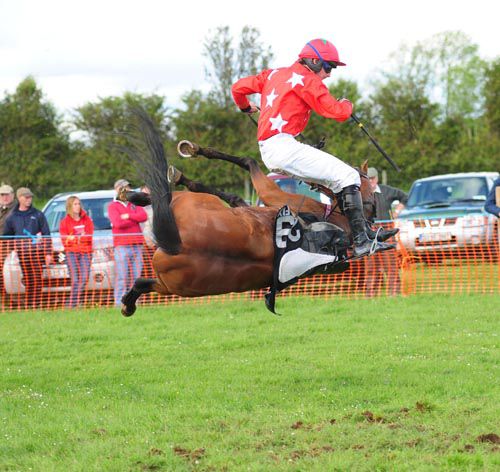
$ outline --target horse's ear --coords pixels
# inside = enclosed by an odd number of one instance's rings
[[[365,160],[362,164],[360,168],[363,173],[366,174],[367,174],[368,170],[368,160]]]

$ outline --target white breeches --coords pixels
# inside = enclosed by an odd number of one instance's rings
[[[270,171],[281,172],[308,182],[317,183],[328,187],[336,194],[349,185],[360,185],[360,176],[356,170],[336,157],[308,145],[298,142],[291,134],[280,133],[264,141],[259,141],[259,146],[263,162]]]

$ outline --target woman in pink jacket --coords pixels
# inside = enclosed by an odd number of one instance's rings
[[[66,202],[66,210],[67,214],[61,221],[59,230],[65,250],[67,263],[71,280],[71,291],[69,300],[66,306],[73,307],[79,306],[82,301],[81,297],[87,283],[90,271],[92,256],[92,243],[94,228],[93,222],[82,207],[81,202],[77,196],[70,196]]]

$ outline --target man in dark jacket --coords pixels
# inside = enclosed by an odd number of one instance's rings
[[[16,205],[13,188],[10,185],[2,183],[0,186],[0,236],[3,235],[3,231],[6,220]],[[4,294],[3,268],[4,261],[8,253],[7,242],[0,237],[0,293]]]
[[[500,178],[496,179],[490,192],[488,196],[484,207],[486,211],[500,218]]]
[[[408,200],[408,195],[403,191],[397,188],[382,184],[379,184],[377,168],[371,167],[368,170],[368,176],[375,196],[376,206],[376,219],[382,221],[387,221],[391,220],[398,215],[405,206]],[[395,201],[399,201],[399,202],[395,209],[393,215],[392,205]]]
[[[392,296],[400,293],[401,289],[401,283],[399,269],[398,251],[388,251],[378,254],[366,260],[365,270],[366,278],[365,293],[367,297],[373,297],[378,293],[383,284],[384,274],[386,278],[388,294]],[[378,172],[376,168],[370,167],[368,170],[368,176],[374,193],[376,205],[376,220],[383,222],[388,226],[392,227],[391,220],[398,215],[408,201],[408,195],[400,189],[378,183]],[[393,211],[392,206],[395,201],[399,202]]]
[[[6,219],[3,234],[13,237],[13,247],[18,255],[23,276],[23,283],[25,287],[25,296],[26,306],[35,308],[41,306],[43,264],[51,265],[52,259],[52,246],[49,227],[46,218],[42,212],[32,206],[33,193],[27,188],[21,186],[16,193],[18,204]]]

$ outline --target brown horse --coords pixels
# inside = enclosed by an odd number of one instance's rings
[[[289,204],[293,209],[323,215],[325,211],[324,205],[311,199],[283,192],[273,187],[272,195],[267,195],[264,187],[269,186],[267,182],[261,182],[261,199],[273,205],[269,207],[245,207],[230,208],[218,197],[204,193],[172,192],[167,178],[168,164],[159,135],[150,118],[143,112],[135,111],[144,147],[126,150],[135,162],[151,192],[151,202],[153,209],[153,231],[158,247],[151,261],[158,278],[154,279],[138,278],[122,300],[122,314],[129,317],[135,312],[137,299],[143,294],[153,291],[165,295],[173,294],[185,297],[194,297],[267,288],[272,284],[274,250],[273,237],[276,209],[283,202]],[[373,194],[366,184],[362,186],[365,203],[373,210],[374,206]],[[339,215],[338,225],[348,230],[347,222],[342,222],[343,216]]]

